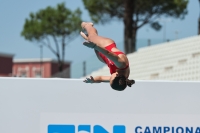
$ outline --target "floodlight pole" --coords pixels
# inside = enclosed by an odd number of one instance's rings
[[[167,23],[166,25],[167,22],[171,22],[171,19],[160,19],[159,21],[163,22],[164,27],[163,34],[163,42],[166,42],[167,38],[166,40],[166,33],[167,35],[166,31],[166,27]]]
[[[83,61],[83,77],[86,76],[86,61]]]
[[[42,69],[43,59],[42,61],[43,57],[43,47],[44,46],[40,45],[40,75],[42,78]]]
[[[199,15],[198,24],[198,35],[200,35],[200,11],[199,11]],[[199,10],[200,10],[200,0],[199,1]]]

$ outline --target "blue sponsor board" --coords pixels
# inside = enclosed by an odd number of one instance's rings
[[[112,131],[109,131],[102,126],[100,125],[93,125],[95,126],[87,125],[77,125],[79,126],[73,125],[58,125],[50,124],[52,125],[48,125],[48,133],[74,133],[84,131],[84,132],[93,133],[200,133],[200,127],[184,127],[178,126],[180,127],[160,126],[140,126],[133,127],[133,130],[126,132],[126,126],[124,125],[114,125]],[[93,128],[93,130],[90,129]],[[94,132],[91,132],[92,131]]]

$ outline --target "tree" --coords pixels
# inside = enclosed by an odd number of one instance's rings
[[[36,42],[41,45],[48,47],[56,56],[59,64],[59,66],[58,70],[61,71],[63,70],[64,61],[65,53],[65,49],[66,45],[78,35],[80,30],[80,23],[82,22],[81,17],[81,12],[79,8],[78,8],[73,12],[70,10],[66,8],[64,3],[60,3],[62,4],[58,4],[55,8],[51,7],[50,6],[35,13],[30,13],[29,18],[26,19],[25,22],[21,35],[27,40],[31,41],[32,42]],[[55,48],[50,44],[54,41],[55,47]]]
[[[179,18],[183,19],[184,17],[187,13],[187,9],[186,9],[188,1],[189,0],[82,0],[86,9],[88,10],[92,20],[96,23],[100,23],[104,24],[116,18],[120,20],[123,20],[124,24],[124,45],[125,53],[127,54],[135,51],[136,49],[136,38],[138,29],[145,25],[146,24],[150,24],[153,29],[158,30],[162,27],[159,23],[158,18],[162,16],[169,17]]]

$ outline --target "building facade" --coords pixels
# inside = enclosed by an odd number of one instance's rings
[[[13,62],[13,56],[15,55],[8,54],[0,53],[0,77],[7,77],[12,76],[12,72]]]
[[[56,77],[53,75],[55,75],[59,72],[58,67],[59,65],[57,61],[52,59],[42,59],[42,61],[39,59],[14,59],[13,64],[13,73],[12,73],[14,77],[30,77],[38,78],[40,77],[45,78]],[[70,78],[70,62],[65,62],[63,70],[68,70],[68,73],[65,73],[65,78]]]

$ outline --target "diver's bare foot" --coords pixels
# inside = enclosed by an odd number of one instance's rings
[[[80,35],[86,40],[88,40],[88,36],[83,32],[81,30]]]
[[[82,28],[84,29],[85,26],[89,24],[89,25],[93,26],[94,24],[91,22],[82,22],[81,25]]]

